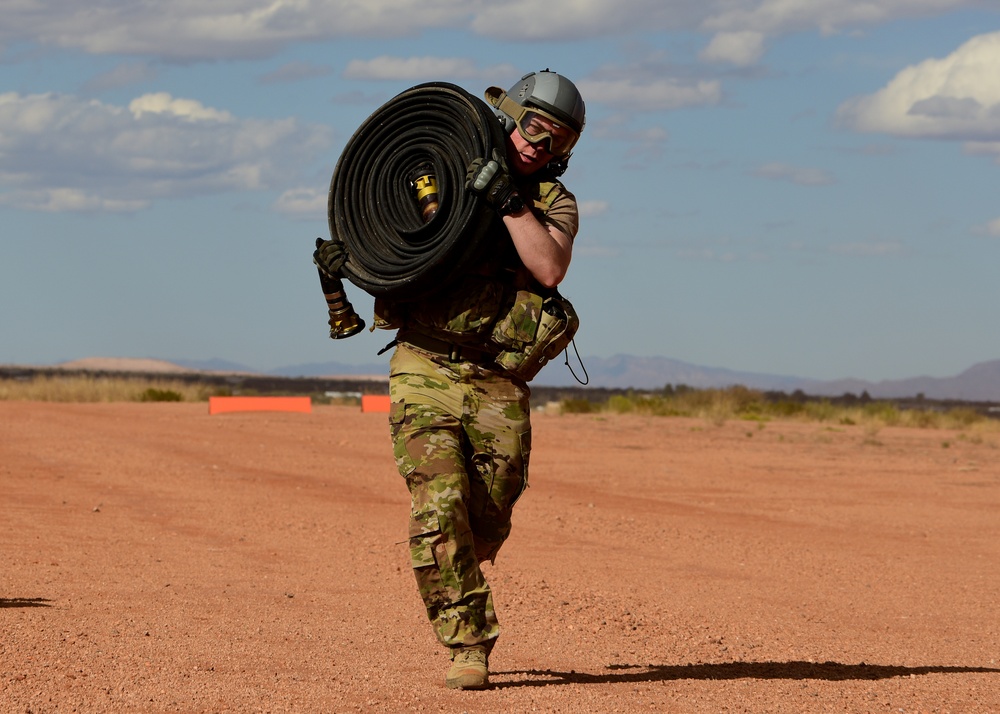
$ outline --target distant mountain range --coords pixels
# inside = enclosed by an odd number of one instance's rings
[[[745,372],[699,366],[663,357],[640,357],[617,355],[609,358],[585,357],[584,362],[592,386],[618,388],[657,389],[668,385],[685,385],[698,388],[720,388],[736,385],[767,391],[780,391],[788,393],[800,390],[809,395],[824,396],[840,396],[846,393],[860,395],[866,391],[872,398],[902,398],[922,395],[928,399],[972,401],[1000,401],[1000,359],[977,364],[953,377],[938,378],[925,376],[874,382],[857,379],[819,380]],[[570,386],[574,379],[561,361],[546,367],[536,381],[553,386]]]
[[[973,401],[1000,401],[1000,359],[975,365],[953,377],[939,378],[924,376],[875,382],[856,379],[821,380],[738,371],[700,366],[664,357],[638,357],[626,355],[616,355],[608,358],[588,357],[582,360],[570,359],[571,372],[562,357],[547,365],[535,380],[539,385],[567,387],[578,385],[574,373],[582,379],[589,375],[589,386],[607,388],[661,389],[667,385],[685,385],[697,388],[721,388],[737,385],[768,391],[781,391],[789,393],[799,390],[811,395],[824,396],[838,396],[848,393],[860,395],[866,391],[872,398],[895,398],[912,397],[922,394],[929,399]],[[268,373],[277,376],[383,375],[387,374],[387,364],[348,365],[336,363],[313,363],[296,365],[272,370]],[[253,371],[246,367],[216,360],[209,363],[175,362],[186,366],[212,370]]]
[[[663,357],[642,357],[617,355],[607,358],[587,357],[582,360],[570,359],[571,372],[562,356],[545,367],[534,382],[539,385],[558,387],[579,386],[574,373],[581,379],[589,378],[589,387],[648,390],[661,389],[668,385],[685,385],[696,388],[723,388],[736,385],[767,391],[793,392],[797,390],[816,396],[840,396],[846,393],[860,395],[866,392],[873,398],[903,398],[921,395],[928,399],[982,402],[1000,402],[1000,359],[974,365],[956,376],[941,378],[923,376],[875,382],[856,379],[820,380],[746,372],[700,366]],[[323,377],[386,378],[388,362],[355,365],[333,362],[300,364],[274,369],[263,373],[245,365],[225,360],[165,360],[114,358],[90,358],[61,364],[62,368],[119,371],[177,372],[186,370],[231,373],[262,374],[290,377]]]

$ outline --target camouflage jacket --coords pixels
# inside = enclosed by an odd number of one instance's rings
[[[512,338],[530,342],[538,322],[543,297],[550,293],[538,283],[523,265],[501,220],[497,218],[492,229],[494,233],[484,239],[489,248],[478,269],[462,276],[439,292],[416,301],[376,299],[374,327],[420,332],[442,340],[472,346],[487,346],[499,320],[502,328]],[[578,215],[575,197],[559,182],[552,180],[519,185],[522,196],[533,198],[532,209],[543,225],[556,227],[573,238],[578,230]]]

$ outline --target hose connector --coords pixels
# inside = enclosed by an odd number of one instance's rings
[[[424,164],[414,170],[411,176],[411,184],[416,193],[416,199],[424,221],[426,223],[433,219],[439,208],[438,187],[436,178],[430,165]]]

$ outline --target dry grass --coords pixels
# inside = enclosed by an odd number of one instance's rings
[[[888,401],[872,401],[865,404],[845,406],[826,400],[797,400],[777,401],[766,399],[761,392],[743,387],[734,387],[726,389],[677,389],[654,394],[640,393],[612,396],[604,404],[594,404],[579,400],[567,400],[562,406],[564,412],[636,413],[660,416],[676,416],[700,418],[719,426],[731,420],[753,420],[762,425],[771,420],[789,420],[815,422],[844,426],[857,425],[874,433],[880,428],[892,426],[967,431],[975,434],[1000,434],[1000,422],[968,407],[943,410],[927,409],[902,409]]]
[[[124,402],[147,401],[206,401],[213,391],[203,385],[188,384],[179,380],[157,380],[75,375],[71,376],[40,376],[27,380],[8,379],[0,381],[0,400],[67,402]]]
[[[877,400],[861,405],[843,406],[824,400],[803,400],[774,401],[766,399],[761,392],[743,387],[732,387],[725,389],[670,389],[660,393],[637,393],[611,396],[605,403],[595,403],[582,399],[565,400],[561,405],[562,412],[632,413],[701,418],[718,427],[730,420],[756,421],[760,429],[770,420],[791,420],[824,423],[841,426],[860,426],[874,438],[880,428],[897,426],[961,431],[972,442],[981,442],[984,436],[1000,434],[1000,422],[967,407],[944,410],[922,409],[901,409],[891,402]],[[114,377],[100,375],[38,376],[28,380],[16,379],[0,380],[0,400],[71,402],[207,401],[210,396],[230,393],[209,385],[188,383],[180,380]],[[313,395],[318,403],[338,401]]]

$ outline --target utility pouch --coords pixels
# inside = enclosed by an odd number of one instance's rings
[[[544,302],[544,298],[540,295],[529,290],[517,290],[512,307],[499,319],[493,328],[492,341],[503,348],[518,348],[523,344],[532,342],[535,338],[541,318]]]
[[[513,308],[494,326],[492,340],[503,349],[496,358],[496,363],[514,376],[526,382],[534,378],[549,360],[559,355],[571,342],[579,326],[579,318],[571,303],[557,292],[550,296],[544,297],[522,289],[517,294]]]

